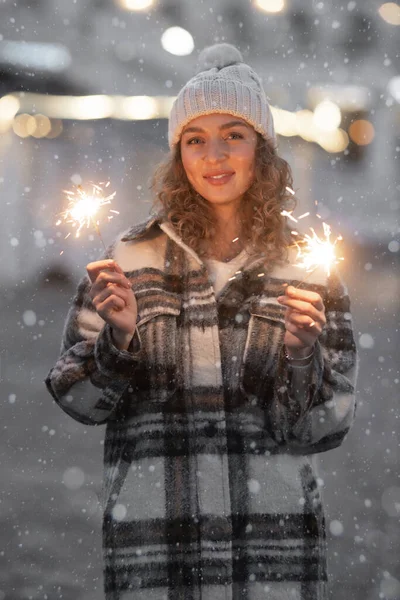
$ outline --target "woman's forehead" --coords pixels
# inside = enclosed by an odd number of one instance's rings
[[[232,123],[232,126],[238,124],[252,128],[246,121],[241,118],[231,114],[227,113],[213,113],[208,115],[201,115],[195,118],[185,125],[183,133],[188,129],[197,128],[201,129],[218,128],[226,126]]]

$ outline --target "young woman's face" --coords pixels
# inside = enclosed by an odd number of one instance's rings
[[[255,152],[257,141],[257,135],[254,129],[242,119],[228,114],[212,114],[198,117],[193,120],[184,128],[181,139],[181,153],[183,165],[189,181],[195,190],[204,198],[216,207],[228,204],[238,207],[241,199],[252,183],[254,175]]]

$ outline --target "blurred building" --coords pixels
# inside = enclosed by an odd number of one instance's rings
[[[104,227],[104,237],[110,242],[114,234],[147,214],[151,206],[148,179],[156,163],[166,149],[166,120],[173,97],[194,72],[198,50],[216,42],[226,41],[238,45],[248,63],[259,73],[274,111],[280,151],[293,167],[296,188],[302,212],[310,210],[310,225],[320,216],[347,239],[362,244],[383,244],[389,252],[399,252],[399,193],[398,160],[400,144],[400,86],[398,45],[399,7],[394,3],[317,0],[84,0],[72,3],[59,0],[4,0],[0,6],[0,197],[2,213],[1,255],[9,257],[0,267],[0,276],[11,282],[45,273],[49,266],[60,265],[76,273],[102,250],[98,239],[87,231],[80,240],[64,240],[65,229],[55,227],[58,213],[66,206],[62,190],[80,182],[109,180],[117,194],[112,206],[121,214]]]

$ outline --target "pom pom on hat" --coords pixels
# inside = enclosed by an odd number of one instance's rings
[[[216,44],[203,49],[198,58],[196,68],[196,74],[215,68],[220,69],[240,63],[243,63],[243,57],[239,50],[231,44],[223,43],[221,44]]]

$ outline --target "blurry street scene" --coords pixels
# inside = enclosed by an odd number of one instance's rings
[[[236,45],[261,77],[273,112],[280,153],[292,167],[298,204],[296,230],[322,232],[322,222],[329,223],[343,260],[339,266],[349,289],[360,360],[357,420],[341,448],[319,455],[320,485],[326,511],[329,552],[330,596],[332,600],[400,600],[400,529],[399,410],[400,230],[400,70],[399,45],[400,7],[397,2],[312,0],[45,0],[0,0],[0,311],[1,467],[0,526],[0,600],[101,600],[103,593],[101,545],[101,489],[104,427],[87,427],[72,420],[55,405],[42,382],[58,356],[64,320],[77,283],[89,261],[96,260],[119,232],[147,217],[153,205],[148,179],[167,149],[167,119],[174,96],[194,72],[199,50],[222,40]],[[68,191],[99,184],[108,196],[115,194],[100,224],[102,241],[95,228],[83,228],[78,238],[69,223],[57,223],[68,204]]]

